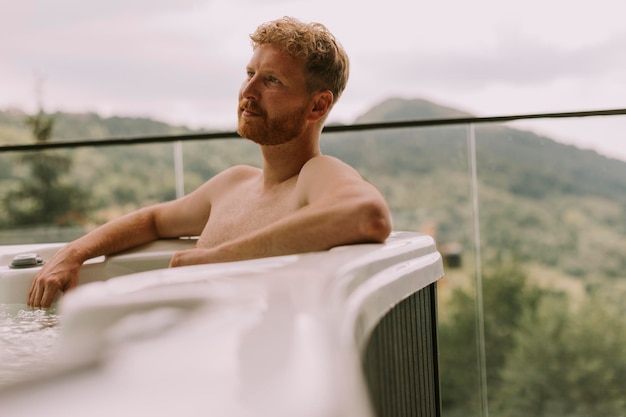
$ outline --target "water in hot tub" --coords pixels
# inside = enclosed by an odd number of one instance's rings
[[[21,377],[24,372],[29,372],[38,368],[49,366],[60,334],[59,316],[54,308],[46,310],[32,309],[23,304],[0,304],[0,385],[6,384]]]

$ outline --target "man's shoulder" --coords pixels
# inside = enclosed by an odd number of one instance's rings
[[[218,196],[222,193],[240,184],[242,184],[252,179],[256,176],[260,175],[261,169],[245,165],[235,165],[224,170],[215,175],[203,184],[198,190],[209,195]]]
[[[252,177],[260,175],[262,169],[246,165],[235,165],[224,170],[215,176],[215,178],[232,181],[244,180]]]
[[[310,159],[303,167],[301,173],[305,174],[318,175],[321,173],[326,173],[330,175],[350,175],[348,176],[358,175],[357,171],[352,167],[350,165],[335,157],[327,155],[321,155]]]
[[[331,156],[323,155],[311,159],[303,166],[298,179],[298,189],[304,196],[303,201],[310,201],[313,195],[320,194],[324,194],[334,187],[357,184],[363,182],[363,178],[354,168],[337,158]]]

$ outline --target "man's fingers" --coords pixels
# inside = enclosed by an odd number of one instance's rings
[[[57,292],[57,289],[49,286],[44,289],[41,299],[40,307],[45,308],[49,308],[54,300],[55,296]]]
[[[171,260],[170,258],[169,268],[178,267],[185,265],[184,260],[185,256],[190,250],[181,250],[183,251],[178,251],[173,254]]]
[[[32,284],[28,295],[27,302],[28,306],[32,307],[34,306],[35,292],[36,291],[35,288],[34,284]]]
[[[56,294],[59,289],[58,287],[50,283],[46,284],[40,280],[36,280],[33,284],[29,293],[28,300],[28,306],[36,308],[49,308],[54,300]]]
[[[41,305],[41,299],[44,292],[43,286],[40,282],[36,281],[33,285],[29,294],[28,304],[32,307],[40,307]]]

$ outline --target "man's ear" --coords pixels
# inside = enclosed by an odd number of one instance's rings
[[[313,107],[310,116],[311,121],[316,121],[324,118],[329,112],[332,107],[333,101],[333,93],[329,90],[324,90],[315,94],[314,97]]]

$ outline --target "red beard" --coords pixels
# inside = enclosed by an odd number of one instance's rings
[[[269,117],[265,111],[253,101],[242,99],[239,104],[238,111],[238,131],[239,135],[255,142],[260,145],[279,145],[290,141],[302,134],[306,125],[306,108],[296,109],[279,117]],[[245,109],[254,115],[247,117],[242,115]]]

